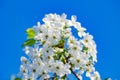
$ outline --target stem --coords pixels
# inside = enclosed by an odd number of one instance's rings
[[[73,68],[70,68],[71,71],[74,76],[79,80],[80,80],[76,73],[71,69]],[[69,57],[66,57],[64,54],[67,64],[68,62]]]
[[[70,69],[71,71],[74,76],[79,80],[80,80],[77,75],[72,69],[71,67]]]
[[[62,44],[61,43],[57,45],[57,47],[62,48],[64,49],[64,53],[66,51],[64,48],[65,45],[63,44],[67,41],[64,41],[64,38]],[[76,73],[73,71],[71,67],[70,68],[70,69],[73,75],[79,80],[80,80]],[[69,63],[68,60],[70,57],[70,56],[67,57],[64,55],[66,62],[64,63]],[[60,45],[62,46],[59,46]]]

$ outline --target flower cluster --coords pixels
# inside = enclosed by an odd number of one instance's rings
[[[82,80],[82,74],[86,72],[86,76],[90,78],[92,80],[101,80],[99,73],[95,70],[94,63],[97,62],[97,58],[96,56],[97,52],[96,49],[96,45],[93,39],[93,36],[86,32],[86,30],[84,27],[83,28],[79,22],[78,23],[75,15],[71,16],[71,20],[67,19],[67,15],[63,13],[62,15],[54,14],[47,14],[43,20],[43,24],[40,24],[40,22],[36,23],[38,24],[32,27],[33,28],[29,28],[25,31],[28,35],[27,40],[23,45],[25,47],[24,50],[27,56],[26,57],[22,56],[21,59],[22,65],[21,63],[20,70],[20,74],[22,78],[22,80],[66,80],[68,74],[74,74],[78,80]],[[76,36],[77,34],[77,38]]]

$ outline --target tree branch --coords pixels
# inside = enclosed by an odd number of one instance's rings
[[[79,80],[80,80],[77,75],[72,69],[71,67],[70,69],[71,71],[74,76]]]
[[[70,68],[70,69],[73,75],[79,80],[80,80],[76,73],[73,71],[71,67]],[[66,57],[64,54],[67,64],[68,62],[69,57]]]

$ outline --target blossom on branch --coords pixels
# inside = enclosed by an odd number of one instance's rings
[[[25,54],[26,52],[27,57],[22,56],[21,59],[20,73],[19,73],[22,80],[66,80],[68,79],[67,75],[69,74],[73,74],[78,80],[82,80],[82,74],[86,72],[86,76],[90,78],[92,80],[101,80],[100,76],[98,71],[96,71],[94,65],[96,61],[97,63],[97,53],[95,41],[93,40],[93,36],[88,33],[84,27],[82,27],[80,22],[77,22],[77,20],[76,16],[72,15],[71,20],[67,19],[67,15],[63,13],[62,15],[54,14],[48,14],[42,19],[44,23],[42,24],[41,25],[39,21],[35,26],[31,27],[33,28],[29,28],[26,30],[27,36],[28,34],[27,40],[23,43]],[[73,27],[74,29],[75,27],[76,31],[72,32]],[[75,37],[77,34],[79,38]],[[76,33],[76,35],[72,34],[75,33]]]

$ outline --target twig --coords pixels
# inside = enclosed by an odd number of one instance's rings
[[[71,71],[74,76],[79,80],[80,80],[76,73],[71,69],[73,68],[70,68]],[[69,57],[66,57],[64,54],[67,64],[68,62]]]
[[[77,75],[72,69],[71,67],[70,69],[71,71],[74,76],[79,80],[80,80]]]

